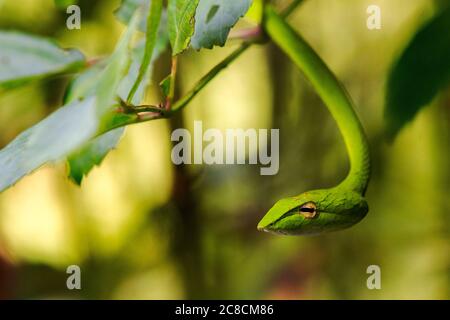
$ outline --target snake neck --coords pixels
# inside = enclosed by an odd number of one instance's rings
[[[293,61],[304,73],[326,105],[336,122],[344,140],[350,161],[350,169],[347,176],[338,187],[357,192],[364,196],[370,177],[370,161],[368,143],[361,124],[353,108],[352,102],[345,89],[323,61],[300,35],[287,23],[276,12],[271,6],[266,6],[265,17],[265,24],[266,32],[271,38]]]
[[[370,177],[370,154],[367,139],[360,123],[353,109],[351,109],[351,114],[349,113],[345,119],[341,119],[333,115],[336,120],[340,131],[344,139],[350,162],[350,169],[347,176],[339,185],[339,187],[352,190],[364,195],[365,195]],[[351,104],[347,107],[351,108]]]

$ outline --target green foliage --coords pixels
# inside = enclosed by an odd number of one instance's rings
[[[77,184],[80,185],[84,176],[88,174],[96,165],[100,165],[103,160],[106,156],[118,143],[124,132],[124,128],[119,128],[108,132],[98,137],[70,156],[67,161],[68,164],[69,178]]]
[[[194,33],[195,20],[194,18],[199,0],[168,0],[168,25],[169,37],[174,56],[182,52],[189,46],[191,38]]]
[[[91,97],[82,101],[76,101],[65,106],[54,113],[33,127],[22,133],[17,137],[4,149],[0,151],[0,165],[2,169],[0,173],[0,192],[13,184],[27,174],[46,163],[57,161],[75,149],[79,147],[96,133],[98,126],[98,118],[95,111],[96,103],[95,97]]]
[[[71,180],[80,185],[84,176],[90,172],[94,166],[100,164],[109,151],[115,148],[123,134],[124,128],[119,128],[98,137],[87,143],[81,148],[69,156],[67,160],[68,168],[68,175]],[[104,64],[99,64],[90,68],[73,80],[68,89],[66,97],[66,103],[84,99],[88,96],[95,95],[96,84],[100,79],[105,68]],[[129,75],[121,81],[126,81]]]
[[[425,106],[430,103],[440,90],[445,89],[450,80],[450,6],[438,14],[421,28],[411,40],[392,69],[388,79],[387,94],[385,110],[385,115],[388,127],[388,134],[392,138],[410,121],[414,118],[419,111]]]
[[[189,47],[193,35],[193,48],[198,49],[205,47],[210,49],[215,45],[224,45],[230,29],[248,10],[253,1],[249,0],[237,2],[202,0],[169,0],[167,10],[163,11],[163,0],[124,0],[116,13],[118,19],[129,25],[127,35],[119,44],[114,54],[105,61],[101,61],[87,69],[71,82],[65,96],[65,106],[37,125],[21,134],[4,149],[0,151],[0,162],[6,169],[0,176],[2,190],[45,163],[55,161],[67,157],[70,178],[79,184],[94,166],[100,164],[109,151],[116,147],[124,131],[123,127],[138,120],[137,114],[116,112],[118,96],[132,106],[140,104],[144,96],[145,90],[151,79],[152,63],[170,42],[173,55],[177,55]],[[48,40],[17,33],[0,32],[0,42],[2,49],[0,56],[0,86],[20,85],[30,80],[41,78],[51,75],[77,71],[86,66],[85,58],[77,51],[64,51]],[[188,103],[199,90],[230,62],[242,52],[244,48],[229,58],[226,63],[218,66],[211,71],[178,107]],[[128,47],[137,25],[141,31],[145,32],[145,41],[140,42],[129,56]],[[174,74],[169,74],[161,84],[163,94],[167,99],[174,89]],[[61,7],[68,5],[69,1],[55,1]],[[72,112],[77,112],[77,116],[71,116]],[[63,131],[59,135],[56,130]]]
[[[230,30],[236,23],[248,10],[253,0],[234,1],[216,0],[169,0],[167,14],[167,26],[174,55],[181,53],[191,45],[194,49],[199,50],[203,48],[211,48],[216,45],[221,46],[225,44]],[[139,0],[124,0],[116,13],[117,18],[124,23],[128,23],[133,13],[137,10],[147,11],[151,1]],[[139,28],[144,31],[147,30],[146,22],[144,19]],[[261,1],[256,2],[261,6]]]
[[[261,23],[263,19],[264,11],[264,1],[266,0],[253,0],[251,5],[247,12],[246,17],[247,19],[256,23]]]
[[[90,95],[83,99],[77,99],[63,107],[33,127],[27,130],[14,139],[6,148],[0,151],[0,166],[2,170],[0,174],[0,191],[10,186],[27,174],[47,163],[59,160],[82,146],[100,131],[105,120],[111,112],[116,91],[122,78],[126,71],[130,60],[128,47],[136,27],[136,18],[130,25],[126,35],[122,38],[104,70],[100,75],[96,84],[95,94]]]
[[[146,74],[150,65],[152,57],[157,40],[158,31],[160,23],[162,10],[162,0],[153,0],[150,7],[147,20],[147,26],[145,46],[145,51],[143,57],[142,62],[139,68],[139,72],[135,82],[127,98],[127,102],[132,102],[134,96]]]
[[[356,228],[326,236],[305,238],[295,237],[283,238],[256,232],[255,223],[276,199],[315,185],[331,185],[346,173],[342,140],[314,90],[305,90],[306,81],[274,45],[247,52],[238,63],[227,71],[225,86],[204,90],[194,109],[187,108],[182,116],[186,125],[198,116],[210,125],[263,128],[269,126],[280,128],[281,162],[279,176],[264,179],[256,174],[253,166],[182,166],[175,169],[169,160],[170,146],[167,123],[140,125],[129,131],[130,137],[121,143],[116,160],[105,164],[97,179],[88,180],[80,191],[47,174],[25,181],[16,189],[0,195],[0,252],[2,268],[0,286],[5,298],[112,299],[317,299],[449,299],[448,260],[449,204],[448,200],[449,114],[445,100],[426,110],[417,125],[388,149],[384,147],[379,131],[382,126],[379,85],[377,80],[384,71],[390,54],[405,34],[392,29],[389,37],[374,37],[368,46],[364,20],[344,17],[359,17],[365,11],[347,1],[338,1],[332,6],[304,6],[301,31],[314,35],[317,17],[324,21],[319,37],[326,48],[340,48],[344,39],[336,34],[336,19],[342,21],[338,28],[354,31],[350,38],[357,44],[350,60],[348,50],[333,50],[334,61],[341,61],[338,68],[363,105],[357,112],[370,124],[368,134],[373,150],[375,169],[368,195],[372,213]],[[72,134],[96,107],[95,103],[85,106],[80,103],[96,96],[97,85],[110,59],[93,59],[97,62],[72,81],[63,104],[70,109],[49,124],[60,126],[51,132],[46,128],[47,138],[39,150],[16,149],[17,153],[0,164],[0,184],[4,181],[3,171],[43,157],[54,144],[74,144]],[[65,81],[53,81],[8,91],[0,89],[0,144],[4,144],[24,126],[44,112],[50,97],[53,106]],[[39,31],[101,52],[118,40],[110,32],[112,16],[106,17],[111,1],[97,1],[96,10],[102,17],[90,15],[82,19],[91,31],[80,37],[66,29],[60,13],[52,9],[39,25]],[[123,127],[88,140],[69,154],[71,178],[79,182],[118,143]],[[229,49],[199,55],[192,51],[180,60],[177,92],[190,93],[190,99],[220,72],[212,73],[206,68]],[[28,18],[54,2],[35,0],[22,5],[7,0],[0,11],[2,26],[34,30],[37,21]],[[411,24],[411,16],[430,8],[430,2],[424,0],[408,2],[408,15],[400,1],[386,1],[383,8],[396,17],[396,29],[405,31]],[[125,100],[137,77],[144,57],[145,41],[138,39],[127,75],[112,94]],[[83,290],[64,290],[67,265],[81,265],[83,272]],[[102,131],[132,122],[136,114],[119,112],[106,112]],[[383,290],[368,290],[366,268],[372,264],[381,265]],[[133,104],[140,104],[151,73],[151,65],[133,98]],[[263,1],[254,0],[252,11],[245,16],[258,23]],[[27,280],[21,286],[9,288],[6,280],[12,276]],[[139,30],[145,32],[148,6],[144,6],[139,24]],[[169,69],[168,56],[158,60],[158,72]],[[163,83],[164,93],[169,94],[172,78],[170,74]],[[167,34],[160,30],[153,61],[162,36],[167,41]],[[187,100],[185,95],[172,103],[172,108]],[[280,1],[280,7],[296,2],[301,0]],[[187,86],[206,75],[199,85]],[[367,61],[379,62],[367,68]],[[164,10],[161,24],[166,27]],[[131,10],[127,22],[137,10]]]
[[[145,1],[147,0],[123,0],[120,6],[115,12],[117,19],[125,24],[128,24],[133,16],[137,10],[141,10],[141,20],[139,24],[139,29],[144,32],[146,31],[147,27],[146,28],[147,21],[145,13],[149,12],[149,8],[152,0]]]
[[[5,169],[0,175],[1,191],[19,179],[47,162],[52,162],[68,156],[69,177],[79,184],[94,166],[100,164],[109,151],[116,147],[124,131],[121,127],[134,119],[132,115],[113,113],[117,96],[131,104],[137,105],[142,101],[146,87],[150,82],[152,63],[165,48],[169,39],[173,50],[173,55],[179,54],[189,46],[195,28],[195,48],[223,45],[230,29],[249,8],[251,1],[233,2],[202,0],[198,9],[199,0],[169,0],[168,4],[167,21],[162,18],[162,0],[147,1],[143,0],[124,0],[116,13],[118,19],[130,25],[127,34],[107,63],[101,62],[89,68],[72,81],[66,93],[65,106],[37,125],[21,134],[0,153],[0,163]],[[0,86],[20,85],[30,80],[56,74],[76,71],[86,65],[84,58],[78,51],[64,51],[48,40],[18,33],[0,32],[0,43],[2,50],[0,57]],[[144,41],[133,49],[130,67],[126,75],[129,59],[127,49],[139,16],[139,28],[147,33]],[[173,76],[169,75],[161,86],[166,97],[171,89]],[[54,3],[61,7],[69,5],[73,1],[57,1]],[[194,24],[197,16],[198,23]]]
[[[110,151],[116,147],[124,132],[124,128],[117,128],[98,137],[89,142],[79,150],[69,156],[67,160],[69,178],[77,184],[81,184],[83,178],[91,171],[94,166],[99,165]],[[138,76],[141,72],[142,61],[148,48],[146,46],[144,42],[139,43],[132,51],[132,62],[128,72],[127,76],[123,78],[117,89],[117,94],[122,100],[126,99],[133,84],[140,83],[131,102],[134,104],[139,104],[143,98],[145,93],[145,89],[151,80],[152,68],[152,63],[157,59],[167,46],[168,38],[160,37],[156,42],[152,52],[150,63],[148,64],[145,72],[143,72],[143,78],[139,80]],[[81,98],[83,93],[87,92],[86,88],[91,88],[91,91],[95,90],[95,84],[98,80],[102,65],[90,69],[73,81],[69,89],[68,100],[76,98]],[[121,120],[116,117],[113,121]]]
[[[195,32],[192,38],[192,47],[195,49],[207,48],[211,49],[214,45],[223,46],[227,39],[230,29],[235,25],[239,18],[243,16],[248,10],[253,0],[234,1],[220,0],[200,0],[195,17]]]
[[[144,41],[140,42],[132,51],[132,62],[127,75],[122,81],[118,90],[118,94],[124,101],[127,97],[129,92],[142,72],[143,76],[139,82],[139,86],[133,98],[130,102],[135,105],[140,104],[144,96],[146,87],[150,84],[153,68],[153,64],[166,49],[168,45],[168,39],[164,37],[159,37],[156,41],[152,50],[152,54],[147,53],[149,49]],[[145,57],[146,60],[149,55],[151,59],[144,72],[141,70],[142,62]]]
[[[40,37],[25,34],[17,32],[0,31],[0,87],[11,87],[23,84],[31,80],[45,77],[57,74],[76,71],[85,66],[85,58],[78,50],[63,50],[50,40]]]

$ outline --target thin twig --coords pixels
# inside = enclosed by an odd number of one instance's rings
[[[294,0],[281,12],[281,16],[285,18],[287,17],[295,11],[295,9],[305,0]]]
[[[205,76],[200,79],[194,87],[184,96],[175,103],[172,108],[171,113],[176,112],[185,107],[211,80],[215,78],[215,76],[228,66],[232,62],[237,58],[250,47],[251,43],[243,43],[239,48],[234,51],[222,61],[208,72]]]
[[[147,116],[139,116],[135,123],[138,123],[158,119],[170,117],[173,114],[183,109],[202,89],[224,69],[235,60],[251,46],[254,42],[244,42],[239,48],[234,51],[199,80],[193,88],[181,98],[174,103],[168,111],[166,106],[166,112],[157,114],[153,113]],[[286,17],[290,15],[304,0],[294,0],[287,8],[282,11],[281,16]]]
[[[172,102],[175,96],[175,90],[177,74],[178,66],[178,58],[177,56],[173,56],[171,62],[171,66],[170,83],[169,92],[165,102],[165,110],[170,111],[172,107]]]
[[[128,104],[132,102],[135,95],[140,86],[142,81],[148,70],[147,70],[151,62],[154,49],[156,41],[157,33],[158,28],[161,17],[162,7],[162,0],[153,1],[149,9],[147,20],[146,41],[144,54],[141,65],[139,69],[138,75],[128,95],[127,100]]]

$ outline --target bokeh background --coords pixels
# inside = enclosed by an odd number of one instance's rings
[[[68,181],[63,163],[44,167],[0,195],[0,298],[135,299],[228,298],[241,299],[450,299],[450,257],[449,253],[450,187],[449,159],[450,90],[442,93],[404,129],[393,143],[386,142],[383,114],[386,81],[391,65],[420,25],[434,14],[438,1],[420,0],[308,0],[289,18],[290,22],[308,39],[343,82],[353,98],[371,144],[374,170],[367,196],[370,207],[369,216],[349,230],[315,237],[282,237],[258,232],[255,225],[277,199],[298,194],[307,189],[332,186],[346,175],[348,162],[344,146],[336,126],[325,107],[301,74],[283,54],[272,45],[254,46],[211,83],[180,116],[169,121],[158,121],[129,127],[117,150],[110,153],[101,166],[93,170],[80,188]],[[259,176],[259,166],[172,166],[170,132],[177,127],[193,128],[193,120],[202,120],[205,128],[280,128],[280,170],[277,176]],[[112,14],[121,1],[80,1],[83,29],[70,31],[65,28],[66,10],[55,8],[53,0],[0,0],[0,28],[20,30],[55,38],[62,46],[79,48],[90,58],[101,57],[111,52],[124,27]],[[69,77],[58,77],[0,93],[0,147],[60,106]],[[193,83],[236,47],[237,41],[231,41],[226,47],[184,54],[180,62],[179,95],[189,89]],[[366,28],[366,8],[372,4],[380,5],[382,12],[382,30],[371,31]],[[80,265],[82,272],[82,291],[66,289],[66,267],[73,264]],[[368,290],[366,268],[373,264],[381,266],[382,290]],[[171,58],[167,53],[157,61],[154,76],[156,84],[168,73]],[[153,84],[146,97],[150,103],[159,100],[157,86]]]

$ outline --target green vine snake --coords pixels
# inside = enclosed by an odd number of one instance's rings
[[[350,162],[350,169],[346,178],[338,185],[328,189],[314,190],[303,193],[297,196],[281,199],[272,207],[258,224],[258,229],[274,233],[291,235],[316,234],[344,229],[356,224],[365,217],[368,211],[368,206],[364,197],[370,177],[370,158],[367,140],[361,124],[352,106],[351,99],[340,83],[322,60],[308,44],[283,18],[279,16],[271,6],[267,6],[265,13],[265,29],[267,34],[301,70],[324,102],[333,116],[344,139]]]

